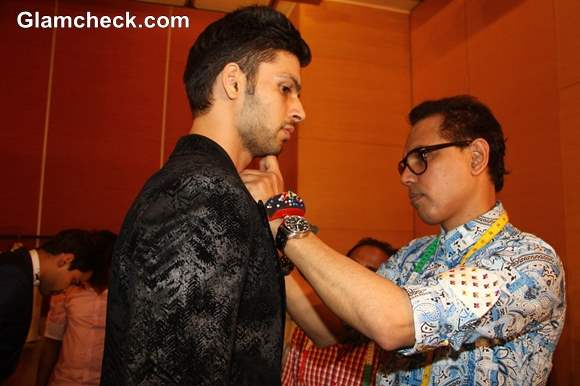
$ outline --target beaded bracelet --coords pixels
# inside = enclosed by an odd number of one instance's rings
[[[268,218],[269,221],[291,215],[295,215],[304,216],[306,211],[304,201],[295,193],[291,191],[287,191],[269,198],[265,203],[265,207]]]

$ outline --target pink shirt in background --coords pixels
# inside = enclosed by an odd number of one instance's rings
[[[52,297],[46,325],[45,337],[57,340],[62,340],[62,345],[59,357],[49,382],[50,386],[99,385],[104,344],[106,313],[108,291],[106,290],[99,294],[91,287],[70,287],[63,293]]]

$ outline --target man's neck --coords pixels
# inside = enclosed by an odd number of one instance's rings
[[[233,162],[237,171],[240,172],[245,169],[252,160],[252,156],[243,146],[238,133],[232,123],[223,117],[220,117],[215,113],[210,112],[195,119],[189,134],[196,134],[204,136],[212,140],[224,149]]]
[[[479,189],[467,199],[465,204],[460,212],[440,224],[445,232],[449,231],[478,218],[489,211],[495,206],[497,199],[495,189],[491,186],[487,186],[483,189]]]

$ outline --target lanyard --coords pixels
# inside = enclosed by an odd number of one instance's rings
[[[508,213],[504,211],[500,216],[467,252],[465,256],[461,260],[459,265],[464,265],[468,258],[488,244],[491,240],[501,232],[509,220]],[[414,272],[421,273],[424,271],[426,263],[434,254],[437,248],[439,241],[439,237],[436,237],[434,241],[429,245],[420,257],[414,268]],[[427,353],[426,363],[428,363],[424,368],[422,379],[421,386],[427,386],[429,382],[432,367],[433,355],[433,350]]]
[[[372,341],[367,344],[367,347],[365,351],[365,355],[363,365],[363,372],[362,376],[363,380],[363,386],[368,386],[372,385],[372,371],[375,353],[376,348],[375,347],[375,343]]]

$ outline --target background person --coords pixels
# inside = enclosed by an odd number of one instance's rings
[[[112,254],[113,249],[117,236],[109,231],[96,231],[90,233],[94,243],[95,266],[93,274],[86,284],[78,286],[70,287],[62,293],[52,296],[47,319],[37,378],[37,386],[52,385],[50,386],[99,385],[104,344],[106,311],[108,292],[108,284]]]
[[[292,335],[284,367],[282,379],[282,386],[309,386],[332,385],[350,386],[359,385],[374,385],[381,351],[372,341],[349,328],[348,338],[342,340],[343,344],[336,344],[326,347],[318,347],[306,334],[300,327],[296,326]],[[371,238],[364,238],[359,241],[348,251],[346,255],[364,267],[373,272],[396,251],[390,244]],[[299,278],[295,277],[287,279],[287,296],[293,297],[292,291],[304,291],[307,284],[303,283],[297,286]],[[320,302],[319,297],[308,294],[308,300]],[[329,312],[325,308],[321,303],[318,312]],[[294,314],[301,311],[294,309]]]
[[[59,292],[72,285],[78,285],[90,279],[94,265],[94,257],[92,253],[92,241],[87,231],[77,229],[63,230],[36,249],[28,250],[24,248],[0,254],[0,381],[5,379],[15,371],[31,323],[33,308],[33,289],[36,285],[44,296]]]

